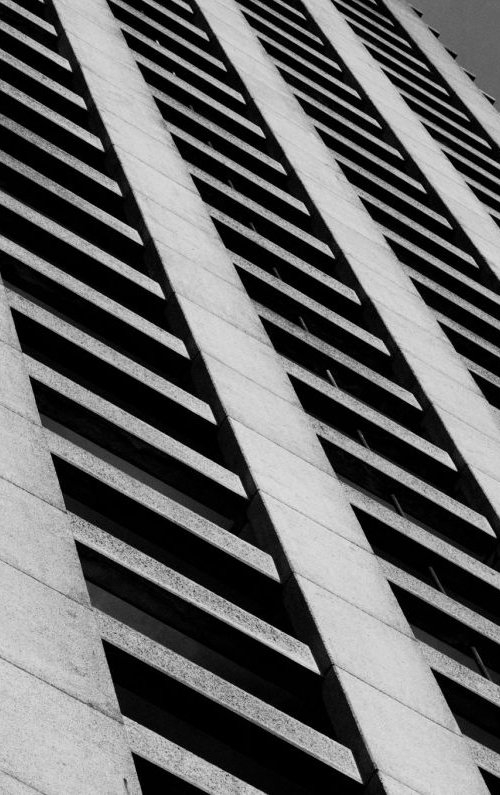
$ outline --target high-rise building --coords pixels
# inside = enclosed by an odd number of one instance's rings
[[[215,795],[477,795],[500,790],[500,119],[491,104],[404,0],[0,0],[1,293],[0,306],[0,794],[9,795],[147,795],[211,793]]]

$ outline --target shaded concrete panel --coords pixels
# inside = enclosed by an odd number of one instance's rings
[[[500,755],[491,749],[474,740],[470,739],[468,741],[469,750],[473,758],[481,769],[487,771],[497,778],[500,778]]]
[[[371,615],[298,575],[286,584],[286,599],[291,605],[298,626],[314,620],[320,640],[315,650],[317,659],[327,668],[333,660],[335,668],[344,670],[369,685],[453,732],[460,733],[436,682],[430,674],[428,665],[416,648],[417,640],[378,620]],[[301,607],[298,588],[305,599],[305,607]]]
[[[124,740],[124,728],[122,724],[9,663],[0,660],[0,694],[2,706],[2,717],[0,755],[0,767],[9,775],[47,795],[140,795],[132,760],[127,744]]]
[[[355,727],[350,716],[354,714],[360,722],[367,748],[373,759],[384,760],[382,776],[388,776],[392,786],[393,779],[413,791],[426,795],[471,795],[475,793],[485,795],[488,791],[475,764],[471,761],[467,739],[443,728],[439,725],[341,669],[337,669],[328,676],[330,687],[326,692],[328,698],[333,698],[332,708],[336,710],[339,720],[347,734],[351,730],[354,746],[358,749],[360,764],[364,767],[365,750],[356,738],[359,727]]]
[[[222,429],[221,436],[223,444],[235,467],[242,470],[242,477],[249,494],[263,493],[270,496],[302,515],[338,533],[360,547],[369,549],[369,545],[359,524],[346,500],[342,487],[332,472],[328,473],[311,465],[306,461],[235,420],[228,419]],[[319,444],[311,428],[311,445]]]
[[[380,565],[370,549],[363,550],[360,546],[345,538],[340,517],[333,517],[328,528],[298,513],[288,506],[266,494],[258,493],[252,501],[249,513],[261,541],[270,545],[282,580],[286,581],[294,575],[300,575],[312,584],[319,586],[339,597],[347,603],[356,606],[379,620],[411,637],[412,633],[404,616],[397,608],[396,600],[385,578],[380,576]]]
[[[0,514],[2,518],[2,531],[0,535],[0,559],[40,582],[82,604],[88,604],[88,596],[72,535],[68,531],[66,514],[62,511],[50,505],[17,486],[5,480],[0,480]]]
[[[109,674],[100,656],[95,653],[101,642],[93,614],[87,606],[77,604],[63,595],[6,564],[0,563],[0,599],[2,606],[2,631],[0,639],[0,657],[8,661],[70,695],[117,719],[120,717]]]
[[[0,405],[24,418],[33,422],[38,422],[38,413],[32,390],[27,388],[26,377],[23,361],[23,354],[8,344],[0,343],[0,367],[3,375],[0,381]]]
[[[0,460],[0,477],[18,486],[44,501],[56,507],[63,508],[63,500],[58,488],[57,478],[54,470],[50,463],[49,455],[43,440],[43,431],[40,426],[25,419],[20,415],[0,406],[0,436],[4,453]]]
[[[0,791],[5,795],[36,795],[36,793],[40,793],[40,790],[37,790],[2,772],[0,772]]]
[[[212,356],[206,354],[194,363],[197,379],[202,387],[207,391],[207,379],[210,379],[210,401],[219,420],[223,421],[229,415],[269,439],[321,469],[331,470],[321,450],[310,445],[310,427],[309,420],[300,406],[291,404],[249,378],[244,374],[234,370]],[[289,422],[292,416],[294,420],[292,426]]]

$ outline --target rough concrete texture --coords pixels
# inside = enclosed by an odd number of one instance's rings
[[[7,661],[79,700],[118,720],[119,714],[108,671],[96,651],[99,647],[99,634],[92,614],[86,605],[79,604],[8,565],[0,563],[0,597],[2,604],[2,634],[0,644],[0,656]]]
[[[384,768],[380,772],[422,795],[470,795],[474,793],[486,794],[487,790],[478,770],[472,761],[466,739],[458,734],[448,730],[369,685],[347,672],[337,669],[328,675],[331,686],[325,690],[326,698],[332,699],[332,705],[345,732],[351,734],[353,750],[358,752],[358,760],[363,770],[367,754],[376,759],[383,759]],[[360,747],[357,728],[352,724],[352,714],[361,722],[364,742]]]
[[[333,663],[336,669],[348,671],[356,678],[449,730],[458,733],[458,728],[437,685],[431,675],[427,664],[416,648],[417,643],[413,637],[389,626],[355,606],[297,575],[286,585],[286,598],[291,607],[298,626],[314,621],[319,637],[314,649],[325,670]],[[298,587],[307,606],[311,605],[311,615],[305,615],[307,608],[301,607]]]
[[[0,752],[0,765],[5,772],[41,792],[53,795],[130,795],[139,795],[132,760],[121,723],[11,664],[0,660],[0,686],[3,709],[2,722],[2,744]]]
[[[142,506],[191,533],[201,538],[208,544],[212,545],[272,578],[277,579],[276,569],[270,555],[244,540],[210,521],[196,512],[152,488],[60,436],[47,432],[50,450],[59,458],[102,482],[114,490],[129,497]],[[71,514],[71,523],[77,525],[76,534],[80,523]]]
[[[438,607],[441,612],[454,618],[465,626],[468,626],[476,632],[482,634],[495,642],[500,644],[500,629],[496,623],[486,618],[473,610],[425,583],[419,579],[386,561],[381,561],[382,568],[390,582],[395,584],[400,588],[418,596],[419,600]]]
[[[0,772],[0,784],[1,792],[5,795],[36,795],[36,793],[40,793],[40,790],[37,790],[2,772]]]
[[[500,778],[500,755],[491,749],[487,748],[483,745],[475,740],[469,739],[468,744],[469,750],[473,758],[481,769],[487,771],[497,778]]]
[[[276,531],[280,553],[300,585],[299,595],[312,617],[311,646],[326,649],[325,669],[339,662],[324,685],[332,716],[340,728],[340,742],[357,748],[367,779],[377,770],[411,792],[474,795],[485,791],[436,689],[430,670],[423,666],[417,644],[409,640],[401,613],[388,592],[384,575],[368,557],[373,554],[312,429],[299,422],[298,403],[279,356],[273,350],[210,219],[105,0],[52,0],[68,42],[68,54],[80,68],[89,104],[100,120],[106,148],[143,237],[155,254],[183,330],[188,332],[188,350],[200,357],[220,402],[219,413],[224,422],[221,438],[230,462],[234,462],[252,497],[259,497]],[[417,370],[421,360],[412,340],[416,332],[430,325],[430,338],[441,345],[441,335],[427,312],[358,200],[354,197],[292,95],[266,57],[235,5],[203,0],[200,5],[278,141],[343,250],[351,259],[367,294],[372,295],[390,332]],[[33,743],[35,730],[54,745],[54,763],[43,779],[37,768],[47,748],[40,742],[24,774],[26,782],[59,793],[58,782],[65,779],[66,792],[83,793],[81,776],[90,775],[98,793],[119,793],[130,762],[118,722],[43,682],[22,690],[17,678],[33,677],[10,666],[17,703],[11,706],[11,735],[20,732],[20,707],[28,718],[22,739]],[[343,639],[324,602],[359,618],[359,626],[371,625],[390,635],[395,658],[401,662],[401,670],[381,658],[376,645],[364,655],[363,681],[360,677],[354,637],[342,648]],[[302,565],[296,548],[309,540],[307,531],[311,524],[332,535],[339,546],[350,544],[345,559],[345,581],[337,579],[312,552]],[[22,487],[30,487],[39,498],[61,505],[53,480],[39,462],[50,457],[38,427],[28,452],[35,462],[15,473]],[[261,416],[254,405],[246,407],[223,382],[232,371],[259,387]],[[401,330],[400,315],[384,305],[386,282],[375,271],[372,263],[389,268],[400,313],[419,313],[414,323]],[[443,377],[449,394],[465,377],[458,363],[445,361]],[[15,777],[19,773],[21,761],[10,746],[4,768]],[[194,278],[186,279],[184,267],[203,268],[203,290],[199,289]],[[349,587],[349,579],[359,577],[360,570],[367,572],[362,591]],[[365,609],[378,600],[381,612],[374,616]],[[266,423],[264,414],[283,417],[280,424]],[[291,514],[298,537],[286,534]],[[44,727],[53,719],[56,726],[47,734]],[[145,153],[154,153],[153,162],[145,162]],[[272,497],[276,510],[264,500]],[[64,777],[66,759],[71,771]]]
[[[409,520],[400,516],[389,508],[369,496],[351,487],[346,487],[350,503],[359,508],[365,513],[377,518],[389,528],[413,540],[466,572],[500,590],[500,573],[439,537]]]
[[[500,687],[480,674],[463,665],[450,657],[427,645],[422,642],[420,643],[423,655],[433,670],[441,674],[448,679],[456,682],[465,688],[475,693],[482,698],[500,707]]]
[[[0,536],[0,559],[19,571],[82,604],[87,604],[88,600],[87,590],[81,574],[80,566],[72,536],[68,531],[65,513],[6,480],[0,480],[0,511],[2,518],[2,532]]]

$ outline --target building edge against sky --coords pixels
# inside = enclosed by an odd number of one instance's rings
[[[1,701],[0,792],[54,795],[130,795],[134,793],[337,793],[469,795],[500,792],[499,472],[500,450],[500,124],[498,114],[404,0],[0,0],[1,142],[0,433]]]
[[[473,5],[464,0],[457,1],[446,0],[436,3],[431,0],[422,0],[413,6],[423,13],[423,20],[435,30],[442,44],[459,54],[459,63],[476,76],[476,85],[494,97],[500,97],[500,76],[496,54],[496,35],[500,21],[500,10],[494,0],[481,0]]]

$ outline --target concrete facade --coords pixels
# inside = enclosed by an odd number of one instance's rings
[[[496,379],[492,334],[479,334],[494,318],[500,233],[493,217],[366,48],[344,5],[377,36],[387,7],[458,93],[460,77],[441,66],[440,55],[400,0],[275,2],[202,0],[195,3],[55,0],[26,9],[5,0],[6,46],[6,173],[16,175],[2,202],[7,218],[17,218],[2,240],[2,429],[4,454],[0,459],[5,516],[0,540],[4,613],[1,657],[7,721],[0,768],[6,792],[76,793],[247,792],[485,793],[498,787],[498,619],[499,429],[495,399],[473,375],[480,367]],[[488,275],[476,279],[484,325],[469,327],[463,303],[449,315],[422,292],[423,274],[400,258],[392,243],[396,232],[420,258],[449,246],[440,274],[457,259]],[[357,156],[360,175],[373,153],[372,195],[349,175]],[[362,120],[337,154],[327,143],[331,131],[341,137],[354,115]],[[390,221],[380,170],[402,198]],[[496,123],[484,109],[475,116],[491,135]],[[452,276],[471,292],[465,265]],[[459,90],[471,113],[477,111],[466,89]],[[393,43],[398,35],[386,20],[382,27]],[[468,330],[468,359],[458,342]],[[425,211],[430,224],[417,239]]]

